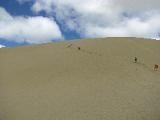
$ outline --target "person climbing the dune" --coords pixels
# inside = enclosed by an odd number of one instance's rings
[[[136,56],[134,59],[135,64],[136,62],[137,64],[137,60],[138,60]]]
[[[78,47],[78,51],[79,50],[82,48]]]
[[[159,67],[156,63],[154,66],[154,71],[157,71]]]

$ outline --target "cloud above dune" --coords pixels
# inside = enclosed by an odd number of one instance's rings
[[[53,18],[44,17],[40,16],[33,17],[23,16],[11,16],[4,8],[0,7],[0,38],[4,38],[3,39],[15,41],[20,43],[24,42],[31,43],[43,43],[48,42],[54,40],[59,40],[63,39],[63,37],[59,28],[59,27]]]
[[[108,37],[116,36],[114,37],[124,37],[122,36],[131,37],[135,37],[133,36],[139,37],[152,38],[157,37],[157,38],[160,37],[160,36],[158,36],[158,31],[160,31],[160,22],[159,24],[160,19],[160,15],[152,15],[152,17],[147,19],[148,20],[143,20],[139,18],[132,18],[125,20],[121,23],[115,26],[99,27],[101,26],[91,26],[87,27],[87,28],[86,32],[88,36],[95,36],[93,35],[100,36],[104,36],[105,38],[106,34]]]
[[[151,38],[155,37],[159,37],[158,34],[160,31],[160,23],[157,21],[160,21],[160,7],[159,9],[160,1],[158,0],[141,0],[137,1],[123,0],[78,0],[75,1],[71,0],[58,0],[60,1],[54,0],[25,0],[28,1],[32,1],[33,5],[31,9],[36,13],[38,13],[42,11],[45,11],[49,16],[55,15],[55,17],[64,27],[65,25],[66,30],[71,30],[75,31],[83,37],[98,37],[119,36],[123,36],[144,37]],[[22,2],[23,4],[24,0],[17,0]]]
[[[0,48],[6,47],[5,46],[0,44]]]

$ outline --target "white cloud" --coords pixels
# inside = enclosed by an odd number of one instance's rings
[[[56,15],[56,19],[68,29],[76,31],[83,37],[96,37],[119,36],[124,36],[139,37],[156,38],[160,38],[160,36],[156,36],[160,31],[160,9],[159,4],[160,6],[160,1],[158,0],[139,0],[138,2],[134,0],[135,1],[125,0],[58,0],[60,1],[54,0],[31,0],[35,2],[34,3],[31,9],[35,12],[45,11],[47,14],[52,16],[52,14]],[[21,1],[23,0],[18,0]]]
[[[85,34],[86,32],[86,35],[91,37],[94,36],[99,36],[97,37],[103,36],[107,36],[111,37],[114,36],[119,37],[117,36],[123,37],[123,36],[127,37],[131,37],[135,36],[138,37],[153,38],[157,37],[158,39],[158,31],[160,31],[160,22],[159,24],[160,19],[160,15],[153,15],[151,18],[146,20],[147,21],[142,21],[142,20],[138,18],[134,18],[127,20],[124,21],[118,25],[109,27],[110,26],[106,27],[93,26],[87,27]]]
[[[138,0],[140,1],[132,0],[133,1],[127,0],[113,0],[113,4],[114,4],[122,8],[127,11],[134,12],[142,12],[156,10],[160,10],[159,4],[160,6],[160,1],[158,0]]]
[[[0,44],[0,48],[6,47],[5,46]]]
[[[53,18],[49,18],[40,16],[34,17],[15,17],[10,15],[5,9],[0,7],[0,38],[3,38],[8,40],[12,40],[18,42],[36,43],[43,43],[48,42],[54,40],[58,40],[63,39],[61,32],[57,24],[54,20]]]

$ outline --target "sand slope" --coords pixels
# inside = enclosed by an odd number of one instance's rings
[[[160,120],[160,71],[153,71],[153,64],[160,64],[160,41],[148,40],[132,38],[105,38],[103,39],[98,39],[75,41],[69,41],[63,42],[13,48],[4,48],[0,49],[0,120]],[[134,56],[138,56],[138,64],[133,63]],[[66,47],[71,44],[73,45],[70,47]],[[80,46],[81,50],[76,49]]]

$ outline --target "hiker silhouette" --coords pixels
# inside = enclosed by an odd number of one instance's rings
[[[154,66],[154,71],[157,71],[159,66],[156,64]]]
[[[137,63],[138,60],[136,56],[134,59],[135,64],[136,63]]]

